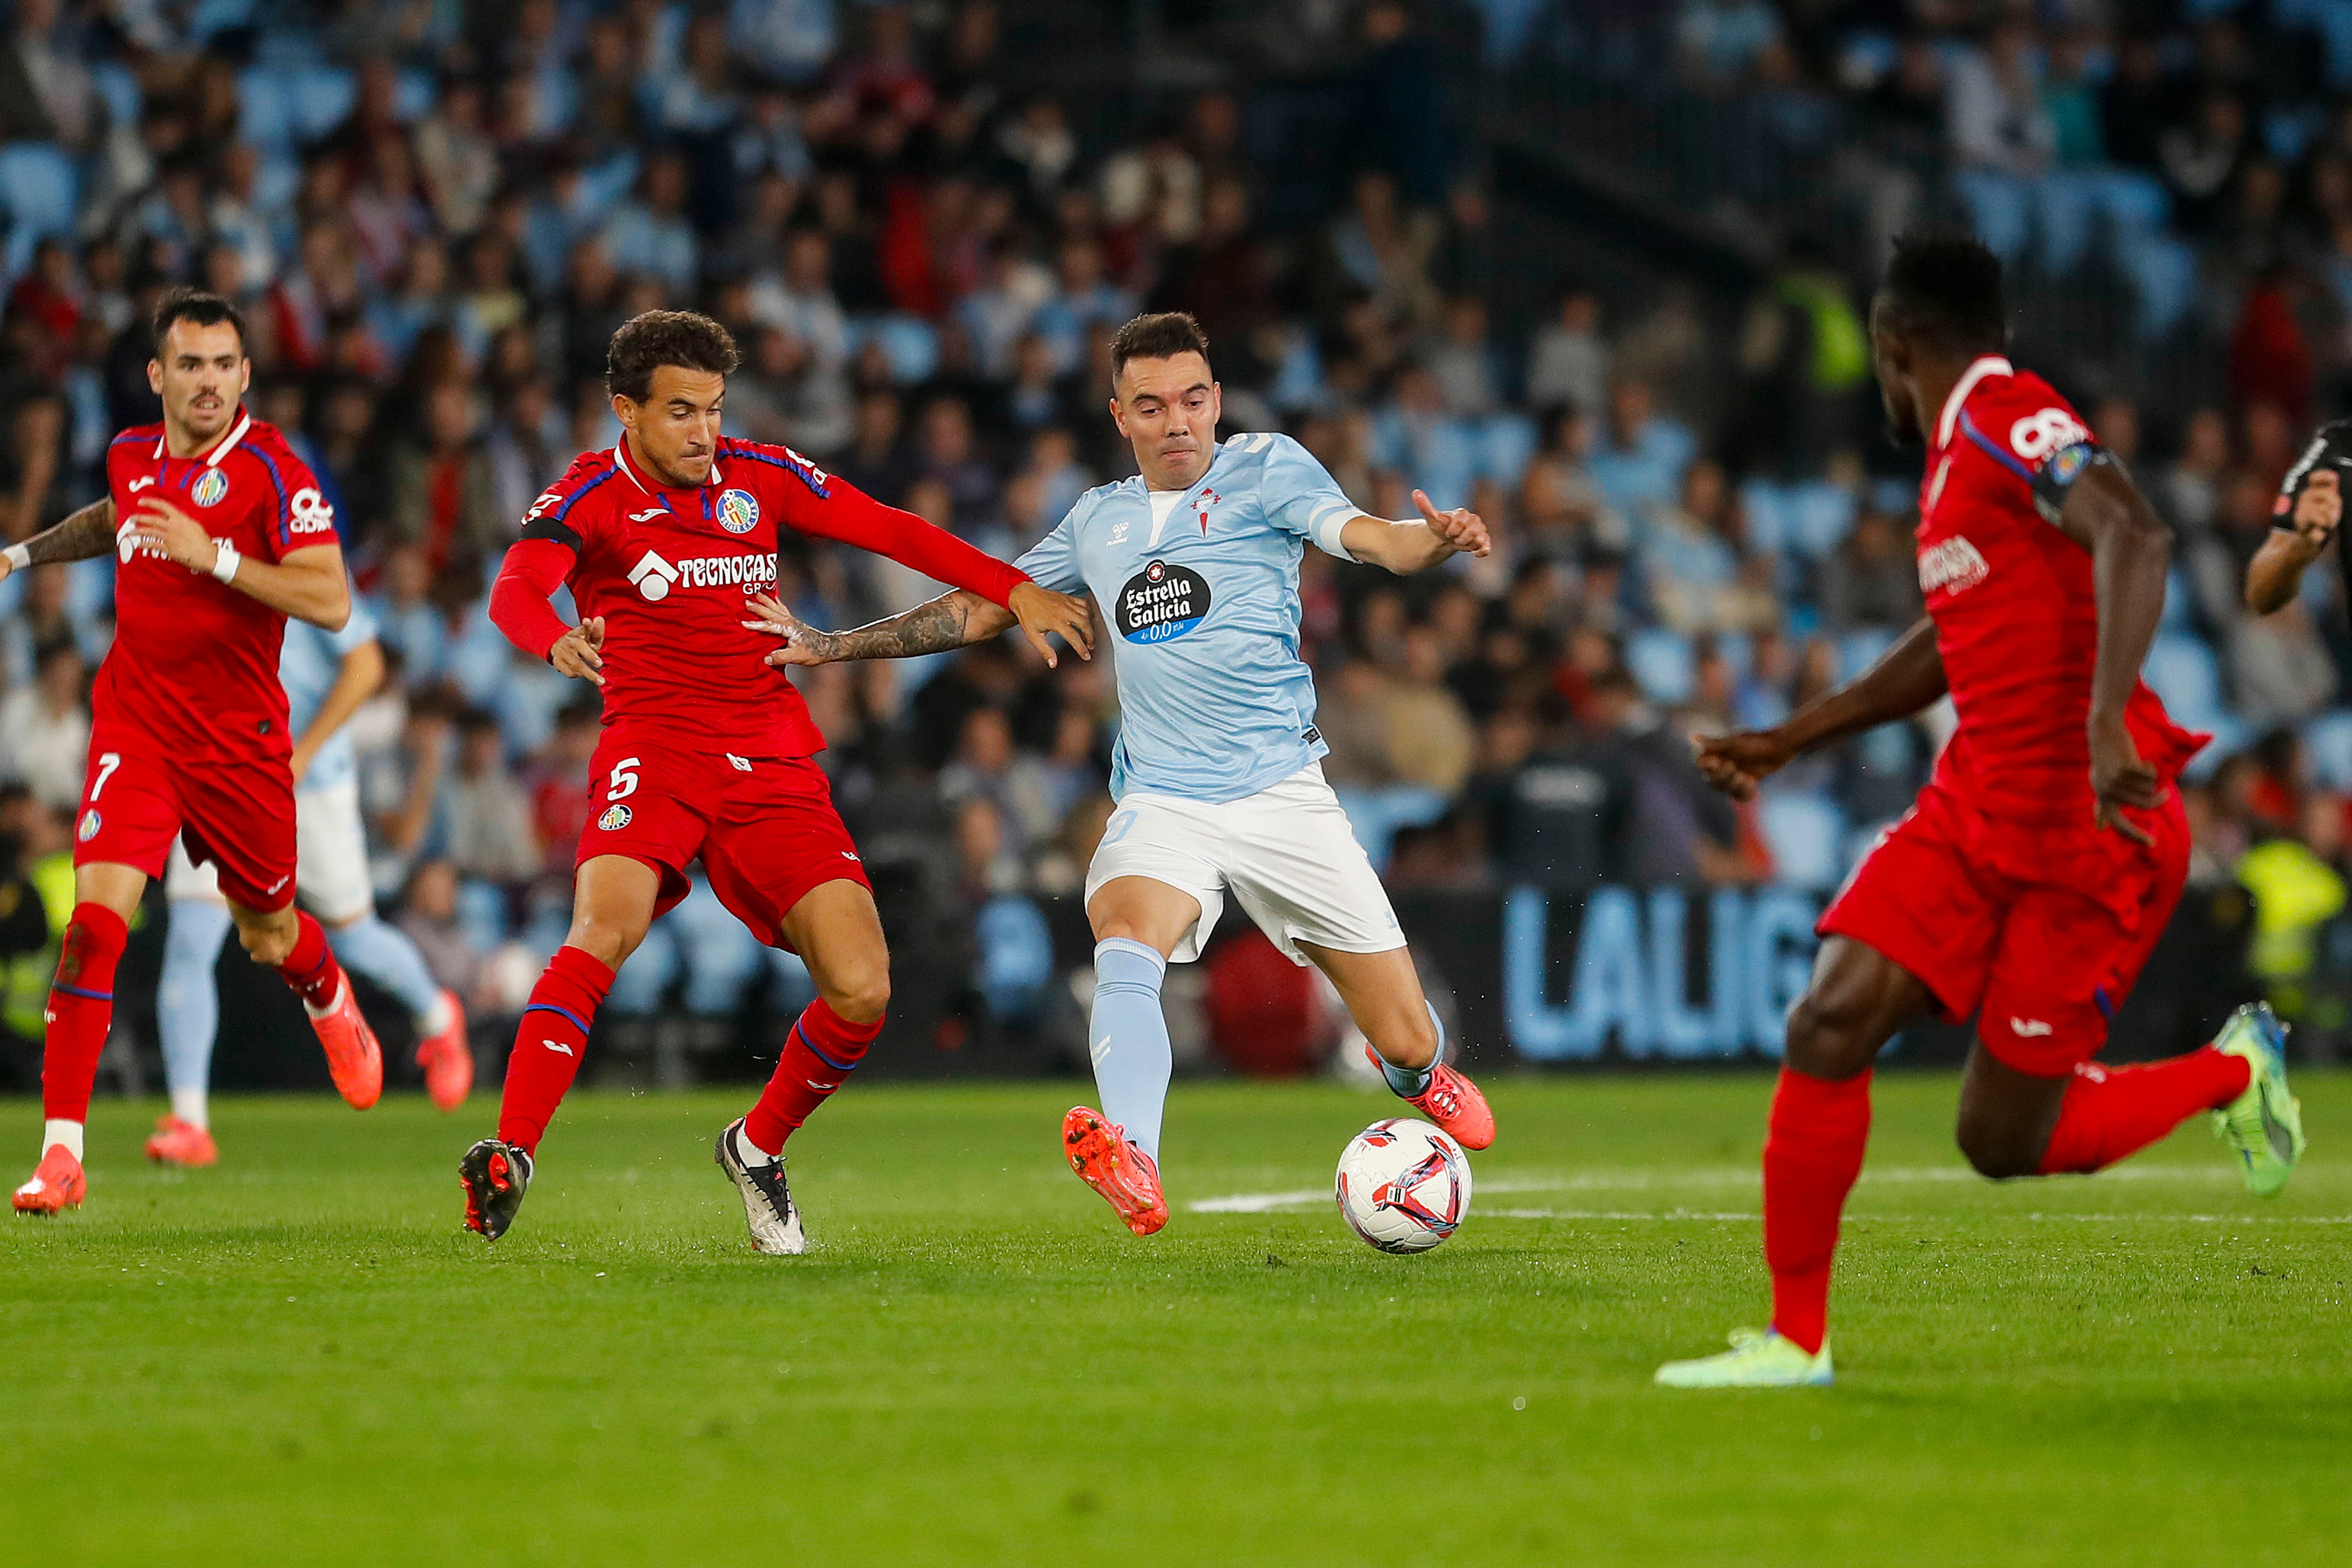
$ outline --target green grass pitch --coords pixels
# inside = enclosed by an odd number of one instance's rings
[[[1992,1186],[1967,1175],[1949,1146],[1950,1078],[1881,1078],[1870,1169],[1853,1200],[1836,1300],[1837,1389],[1724,1395],[1654,1390],[1652,1369],[1763,1316],[1754,1165],[1769,1080],[1761,1076],[1497,1080],[1498,1146],[1476,1157],[1477,1200],[1455,1239],[1419,1258],[1378,1256],[1347,1233],[1325,1196],[1340,1144],[1391,1103],[1328,1086],[1180,1088],[1168,1131],[1171,1226],[1138,1242],[1059,1163],[1055,1127],[1076,1086],[858,1086],[795,1142],[793,1172],[819,1250],[799,1260],[757,1258],[709,1145],[746,1095],[578,1095],[560,1116],[516,1230],[494,1247],[459,1231],[456,1158],[493,1117],[484,1098],[448,1120],[405,1098],[361,1117],[315,1100],[233,1100],[218,1109],[224,1165],[190,1175],[150,1170],[136,1153],[152,1107],[104,1103],[91,1129],[92,1195],[80,1214],[0,1227],[0,1402],[9,1451],[0,1505],[5,1564],[2131,1564],[2341,1562],[2352,1517],[2352,1077],[2302,1082],[2315,1152],[2282,1200],[2250,1199],[2200,1123],[2109,1176]],[[38,1109],[17,1100],[0,1118],[27,1154]]]

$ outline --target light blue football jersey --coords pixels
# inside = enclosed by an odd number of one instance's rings
[[[307,731],[341,671],[342,660],[351,652],[377,636],[376,621],[353,593],[350,617],[342,630],[331,633],[289,616],[281,650],[280,679],[289,698],[289,725],[296,740]],[[299,787],[320,789],[341,784],[354,777],[354,755],[347,727],[338,730],[315,754]]]
[[[1061,523],[1017,563],[1040,585],[1064,592],[1092,591],[1113,637],[1122,722],[1114,752],[1113,795],[1137,791],[1213,804],[1244,798],[1304,768],[1328,751],[1313,724],[1317,700],[1309,669],[1298,657],[1300,559],[1309,540],[1338,555],[1338,531],[1359,512],[1318,460],[1288,436],[1259,433],[1233,436],[1220,447],[1207,471],[1159,522],[1140,476],[1085,492]]]

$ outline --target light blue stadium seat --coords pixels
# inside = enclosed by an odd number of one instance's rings
[[[1765,794],[1759,802],[1759,826],[1774,861],[1778,880],[1787,885],[1809,890],[1834,889],[1845,871],[1846,814],[1825,795],[1807,793]]]
[[[1627,641],[1624,654],[1626,666],[1644,691],[1654,701],[1670,707],[1689,700],[1695,687],[1695,654],[1690,641],[1679,632],[1661,627],[1635,632]]]
[[[110,614],[114,601],[116,557],[111,554],[74,562],[68,566],[66,610],[68,617],[78,622]]]
[[[701,875],[696,874],[688,896],[659,922],[672,928],[686,973],[685,1005],[688,1012],[704,1016],[724,1016],[736,1011],[746,987],[766,965],[759,942],[720,902]]]
[[[126,67],[115,61],[100,61],[89,68],[94,88],[107,107],[110,123],[117,126],[136,126],[140,117],[143,97],[137,77]]]
[[[766,949],[768,962],[775,982],[774,1010],[781,1016],[797,1016],[817,994],[815,984],[800,955],[781,948]]]
[[[2339,793],[2352,791],[2352,709],[2338,709],[2307,721],[2301,734],[2312,771],[2327,789]]]
[[[1785,498],[1791,527],[1790,546],[1799,552],[1818,561],[1834,552],[1851,531],[1856,510],[1855,497],[1846,489],[1825,479],[1808,480],[1789,488]]]
[[[2120,237],[2116,259],[2132,284],[2137,305],[2136,325],[2142,341],[2156,342],[2168,336],[2194,305],[2200,283],[2196,253],[2183,242],[2165,235],[2152,233]]]
[[[1838,649],[1841,680],[1852,681],[1879,658],[1894,642],[1896,633],[1885,627],[1863,627],[1845,634],[1839,639]]]
[[[200,45],[207,43],[222,33],[253,25],[258,8],[257,0],[197,0],[186,24],[186,32],[191,42]]]
[[[2142,670],[2143,678],[2179,723],[2195,730],[2212,731],[2226,715],[2221,698],[2221,680],[2219,662],[2211,648],[2199,637],[2177,634],[2160,634],[2154,641]]]
[[[940,350],[936,329],[919,317],[894,314],[854,318],[850,324],[854,347],[861,353],[866,342],[879,342],[895,380],[904,386],[925,380],[937,366]]]
[[[660,1010],[661,999],[677,974],[681,964],[677,931],[667,919],[654,923],[640,944],[621,965],[605,1003],[605,1011],[628,1016],[647,1016]]]
[[[1952,190],[1969,215],[1969,225],[1978,237],[2006,263],[2014,263],[2024,250],[2032,227],[2032,204],[2029,184],[1997,171],[1972,168],[1955,170],[1951,176]]]
[[[992,898],[979,911],[974,924],[979,957],[975,980],[990,1016],[1000,1020],[1017,1019],[1032,1014],[1041,993],[1054,977],[1054,948],[1050,930],[1036,906],[1025,897]]]
[[[438,98],[438,85],[432,72],[412,68],[401,71],[397,77],[395,91],[395,114],[403,122],[414,122],[428,114]]]
[[[5,273],[12,278],[22,273],[30,262],[36,244],[43,237],[70,233],[75,224],[79,184],[75,164],[66,153],[47,143],[23,142],[0,146],[0,211],[5,212],[8,230],[5,258]]]
[[[2034,224],[2039,237],[2041,264],[2045,271],[2056,276],[2073,270],[2088,255],[2102,206],[2101,171],[2095,169],[2053,171],[2032,186]]]
[[[1449,805],[1446,797],[1433,790],[1416,785],[1398,784],[1376,789],[1347,789],[1337,792],[1354,837],[1376,869],[1386,870],[1396,833],[1400,828],[1424,826],[1441,818]]]
[[[1793,527],[1782,486],[1763,479],[1750,479],[1742,485],[1739,492],[1744,518],[1746,541],[1751,549],[1771,554],[1781,554],[1790,550]]]
[[[1536,422],[1523,413],[1507,412],[1495,415],[1484,421],[1483,453],[1479,465],[1479,475],[1515,493],[1540,442]]]
[[[1728,631],[1716,634],[1714,640],[1717,649],[1726,660],[1735,678],[1745,678],[1753,668],[1753,642],[1747,634]]]
[[[289,94],[289,121],[295,139],[305,143],[320,140],[334,132],[349,118],[357,99],[357,77],[350,70],[326,66],[304,67],[286,73],[281,88]]]
[[[2165,602],[2159,625],[2159,631],[2184,634],[2192,632],[2193,603],[2189,585],[2180,567],[2177,563],[2168,570]]]
[[[488,953],[507,939],[509,928],[505,893],[493,884],[478,879],[466,879],[459,884],[457,901],[457,919],[469,947],[477,952]]]

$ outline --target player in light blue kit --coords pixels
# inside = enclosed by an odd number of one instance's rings
[[[1490,1144],[1495,1123],[1477,1088],[1444,1063],[1443,1033],[1423,994],[1387,895],[1322,774],[1311,672],[1298,658],[1298,569],[1304,545],[1405,574],[1491,546],[1484,522],[1468,510],[1439,511],[1416,491],[1423,518],[1398,523],[1360,514],[1313,457],[1287,436],[1245,433],[1216,445],[1221,400],[1199,325],[1187,314],[1138,316],[1114,338],[1112,416],[1136,453],[1139,476],[1086,492],[1059,526],[1017,563],[1043,587],[1090,591],[1115,634],[1121,722],[1111,788],[1118,804],[1088,872],[1085,898],[1097,945],[1091,1050],[1104,1110],[1073,1108],[1063,1123],[1069,1162],[1139,1236],[1155,1233],[1169,1217],[1156,1163],[1171,1056],[1159,994],[1167,963],[1197,959],[1227,891],[1294,963],[1317,964],[1334,983],[1392,1089],[1472,1150]],[[840,634],[810,629],[772,599],[756,601],[760,626],[787,638],[769,661],[778,666],[928,654],[992,637],[1013,624],[1003,610],[960,591],[880,623]]]
[[[474,1068],[462,1009],[457,996],[436,984],[414,942],[375,914],[347,721],[381,684],[384,667],[373,621],[354,593],[351,618],[339,633],[289,620],[279,661],[295,737],[291,762],[296,784],[298,899],[319,919],[339,960],[406,1005],[415,1016],[428,1093],[440,1110],[453,1110],[470,1089]],[[194,866],[175,840],[164,877],[170,913],[157,1017],[171,1105],[146,1145],[151,1160],[181,1166],[212,1165],[218,1153],[208,1126],[208,1078],[218,1020],[215,964],[231,921],[211,865]]]

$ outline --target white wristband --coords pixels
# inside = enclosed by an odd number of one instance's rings
[[[225,584],[233,584],[242,559],[233,544],[226,541],[216,541],[216,561],[210,573],[216,580]]]
[[[27,544],[20,542],[7,546],[5,551],[0,551],[0,556],[5,556],[12,570],[25,570],[30,566],[29,548]]]

